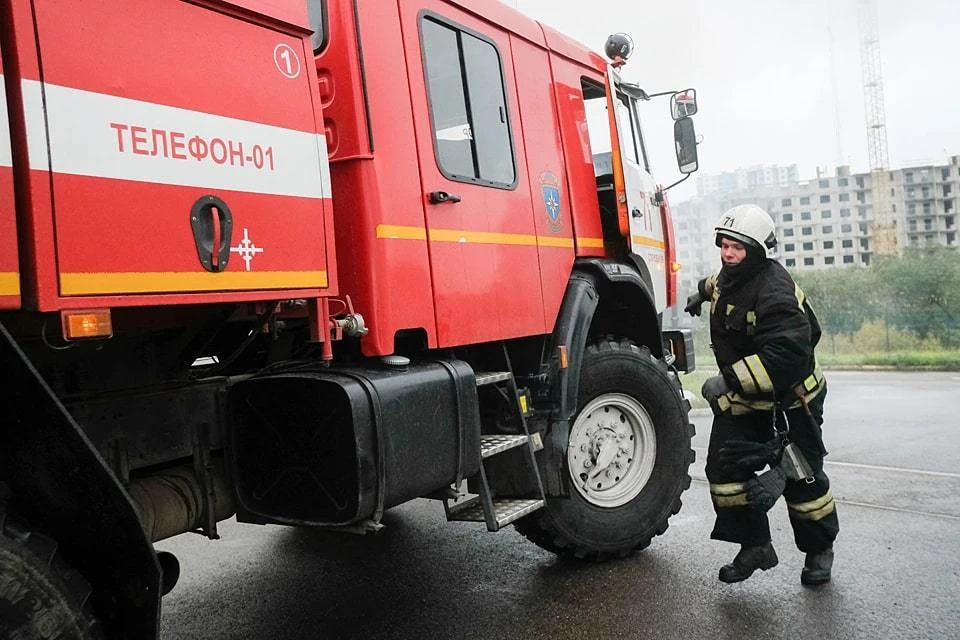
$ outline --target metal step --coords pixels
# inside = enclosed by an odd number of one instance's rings
[[[490,530],[495,531],[524,516],[545,506],[545,500],[538,499],[495,498],[493,502],[496,527]],[[479,495],[458,505],[450,506],[448,520],[453,521],[486,522],[482,500]]]
[[[510,380],[512,377],[512,372],[475,372],[476,386],[482,386]]]
[[[481,457],[486,458],[508,450],[517,447],[525,445],[528,440],[528,436],[524,435],[481,435]]]
[[[503,400],[511,402],[519,433],[511,434],[489,433],[500,430],[499,424],[481,425],[487,433],[481,436],[481,464],[477,474],[471,478],[469,486],[479,494],[458,504],[451,504],[451,499],[444,499],[444,508],[448,521],[485,522],[488,531],[495,532],[510,523],[546,505],[546,499],[537,468],[535,452],[543,447],[539,435],[535,438],[530,435],[525,418],[528,408],[528,395],[520,395],[512,371],[475,372],[476,386],[496,385],[495,389],[502,395],[502,400],[496,400],[494,396],[489,397],[501,409]],[[528,479],[530,487],[515,489],[516,494],[531,496],[522,498],[494,498],[487,476],[486,462],[491,456],[520,448],[527,447],[518,459],[528,458],[522,467],[530,475]],[[494,465],[490,468],[500,473],[509,472],[501,465]],[[509,358],[505,356],[505,362],[509,368]]]

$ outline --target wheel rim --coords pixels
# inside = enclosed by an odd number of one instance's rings
[[[594,399],[582,409],[572,427],[568,444],[567,459],[571,482],[581,496],[597,507],[612,508],[626,504],[637,496],[646,484],[652,474],[656,458],[656,435],[653,421],[644,407],[632,397],[622,394],[604,394]]]

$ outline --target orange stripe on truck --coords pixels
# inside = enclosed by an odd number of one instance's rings
[[[18,272],[0,272],[0,296],[20,296],[20,280]]]
[[[633,244],[636,245],[651,247],[662,250],[665,249],[665,243],[661,240],[645,236],[633,235],[632,240]]]
[[[323,288],[328,286],[327,271],[259,271],[255,272],[222,272],[218,273],[198,272],[128,272],[106,273],[61,273],[60,278],[61,296],[80,295],[185,292]]]
[[[376,227],[376,236],[380,239],[398,239],[425,240],[429,239],[434,242],[534,246],[568,248],[574,248],[574,239],[570,237],[526,234],[516,234],[455,229],[433,229],[428,232],[424,227],[414,226],[381,224]],[[603,246],[603,240],[599,238],[579,238],[575,241],[583,246]]]

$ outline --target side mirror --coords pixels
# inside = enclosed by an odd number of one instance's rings
[[[683,91],[675,92],[671,97],[670,103],[672,119],[676,121],[697,114],[696,90],[692,88]]]
[[[697,140],[693,120],[688,117],[675,120],[674,131],[677,160],[680,172],[688,175],[698,170]]]

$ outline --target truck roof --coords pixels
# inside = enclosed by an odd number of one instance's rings
[[[492,2],[488,0],[449,0],[450,3],[456,5],[480,18],[497,24],[504,29],[547,49],[554,53],[589,67],[594,68],[601,72],[605,70],[607,62],[601,55],[589,47],[549,26],[544,24],[501,2]]]

